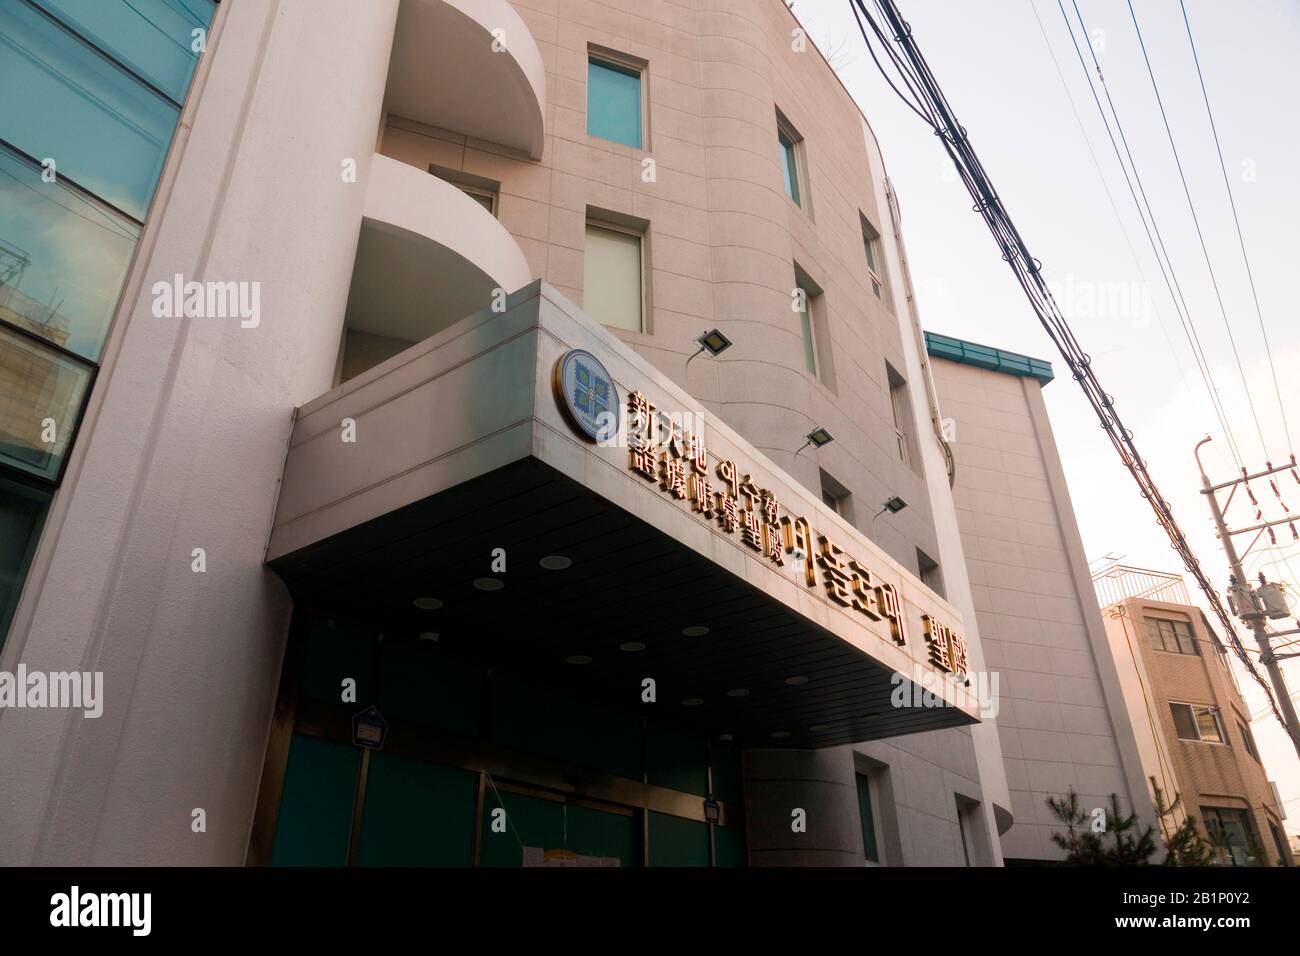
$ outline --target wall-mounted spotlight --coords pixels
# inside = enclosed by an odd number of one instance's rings
[[[806,437],[806,442],[795,453],[796,457],[804,448],[811,446],[819,449],[835,440],[828,430],[823,427],[818,426],[811,431]]]
[[[732,345],[731,341],[719,330],[715,328],[701,334],[695,341],[699,348],[687,360],[686,365],[700,354],[707,351],[711,357],[716,357]]]
[[[872,521],[886,512],[896,514],[908,506],[906,501],[895,494],[882,503],[882,509],[873,516]]]

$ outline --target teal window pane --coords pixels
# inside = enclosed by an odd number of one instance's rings
[[[61,183],[45,183],[38,168],[0,147],[0,320],[94,361],[99,359],[139,235],[138,225]]]
[[[743,801],[742,776],[741,760],[739,751],[733,748],[715,744],[712,753],[713,787],[715,797],[723,802],[739,806]]]
[[[347,863],[352,817],[361,753],[360,748],[295,734],[290,749],[271,860],[273,866],[343,866]]]
[[[27,4],[8,2],[0,5],[0,90],[4,91],[5,105],[0,114],[0,138],[41,162],[53,158],[58,172],[138,220],[143,220],[155,189],[180,110]]]
[[[867,860],[873,862],[879,862],[879,857],[876,839],[876,833],[870,795],[869,779],[865,776],[859,773],[856,777],[858,801],[863,838],[864,853]]]
[[[0,647],[2,647],[43,525],[51,497],[49,493],[0,477]]]
[[[794,143],[783,133],[778,131],[782,171],[785,189],[788,195],[797,205],[801,204]]]
[[[617,861],[616,866],[627,867],[634,864],[639,830],[630,814],[573,805],[489,786],[485,793],[479,864],[483,867],[518,867],[525,864],[525,852],[529,855],[529,865],[612,865],[604,861]],[[494,810],[505,809],[506,832],[496,832],[492,826]]]
[[[640,74],[635,71],[617,67],[595,60],[589,60],[588,83],[588,110],[587,129],[589,134],[639,149],[642,145],[641,96]]]
[[[470,866],[472,861],[478,774],[376,751],[372,753],[367,775],[362,825],[356,862],[363,866]]]
[[[45,9],[179,103],[183,102],[198,60],[193,31],[201,28],[206,43],[206,32],[215,11],[213,0],[35,0]]]
[[[90,368],[0,325],[0,462],[47,480],[56,482],[76,428],[83,399],[91,379]]]
[[[648,812],[648,833],[649,866],[709,867],[708,834],[708,823],[652,812]]]
[[[744,829],[729,827],[714,827],[715,851],[715,867],[743,867],[747,865],[745,838]]]

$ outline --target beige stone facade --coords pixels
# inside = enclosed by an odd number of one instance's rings
[[[1135,807],[1149,826],[1156,822],[1147,798],[1132,732],[1128,725],[1071,501],[1042,395],[1044,383],[1034,376],[1006,370],[1031,360],[976,346],[994,362],[1005,360],[1005,368],[980,367],[936,356],[932,337],[931,362],[943,412],[947,417],[956,467],[955,498],[966,560],[988,666],[1000,676],[1000,708],[997,721],[1016,823],[1002,837],[1003,853],[1009,861],[1059,860],[1061,852],[1049,839],[1058,825],[1045,801],[1073,789],[1086,807],[1104,806],[1108,794],[1117,793],[1125,807]]]

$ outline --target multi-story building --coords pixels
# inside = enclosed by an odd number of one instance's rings
[[[986,662],[1000,680],[997,722],[1015,822],[1000,840],[1008,864],[1058,861],[1063,854],[1050,838],[1061,827],[1046,802],[1074,790],[1084,808],[1105,807],[1112,793],[1148,827],[1159,823],[1148,795],[1135,734],[1126,714],[1119,673],[1111,652],[1041,389],[1054,379],[1049,362],[929,332],[926,341],[956,465],[953,493]]]
[[[1167,834],[1190,814],[1213,847],[1216,862],[1225,865],[1294,865],[1294,856],[1285,834],[1276,788],[1271,784],[1252,735],[1250,715],[1229,664],[1228,650],[1202,611],[1188,602],[1181,576],[1128,568],[1111,568],[1099,580],[1099,588],[1108,597],[1117,598],[1104,609],[1107,634],[1120,675],[1128,718],[1135,734],[1150,797],[1173,808],[1160,823]],[[1115,588],[1131,581],[1136,587]]]
[[[1110,652],[1040,392],[1048,364],[919,330],[893,193],[870,125],[782,2],[607,3],[482,0],[104,0],[0,0],[0,72],[10,107],[0,117],[0,628],[0,675],[102,674],[101,713],[0,697],[0,861],[12,863],[991,864],[1056,860],[1045,799],[1072,789],[1097,803],[1114,791],[1153,824],[1141,736],[1124,716],[1126,686]],[[1223,795],[1198,783],[1194,803]]]
[[[445,862],[997,864],[1011,814],[993,717],[953,674],[986,672],[934,402],[882,156],[866,121],[784,4],[771,0],[683,5],[475,0],[174,0],[86,5],[63,0],[4,0],[0,72],[17,108],[0,117],[8,176],[0,236],[23,263],[20,294],[68,320],[63,342],[2,314],[6,369],[20,352],[57,364],[76,389],[26,386],[4,434],[44,446],[44,461],[5,460],[6,674],[102,674],[102,713],[35,704],[0,708],[0,859],[13,863]]]

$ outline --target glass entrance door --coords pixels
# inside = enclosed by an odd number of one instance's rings
[[[509,867],[534,866],[634,866],[638,858],[637,841],[640,830],[638,818],[630,808],[601,805],[499,782],[486,788],[479,860],[481,866]]]

